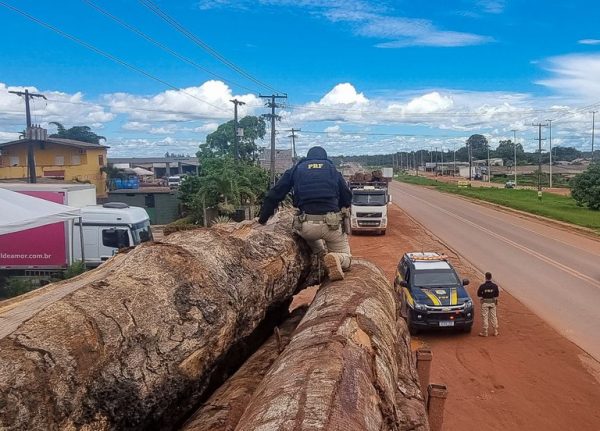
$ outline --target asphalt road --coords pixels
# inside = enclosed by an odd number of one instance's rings
[[[535,219],[477,204],[456,196],[423,187],[394,182],[390,186],[393,203],[400,207],[448,245],[467,259],[483,272],[491,271],[495,281],[570,340],[600,361],[600,241],[579,233],[551,225]],[[478,286],[483,280],[471,280]]]

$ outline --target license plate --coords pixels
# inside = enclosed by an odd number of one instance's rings
[[[454,326],[455,321],[440,321],[439,324],[440,327],[450,327]]]

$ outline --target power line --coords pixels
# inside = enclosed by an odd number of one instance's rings
[[[203,41],[173,18],[163,11],[154,3],[150,0],[137,0],[143,5],[162,19],[202,49],[233,70],[256,84],[276,93],[282,93],[280,91],[256,78],[252,75],[226,58],[216,50]]]
[[[0,1],[0,5],[13,11],[42,26],[47,28],[64,37],[77,43],[98,54],[139,73],[164,85],[180,92],[199,101],[224,112],[228,112],[223,108],[201,99],[170,83],[147,72],[142,69],[127,62],[90,44],[43,21],[15,7],[4,2]]]
[[[251,92],[256,92],[250,88],[221,76],[213,72],[191,59],[180,54],[166,45],[160,42],[133,26],[97,5],[90,0],[82,0],[90,6],[122,26],[137,34],[148,41],[166,52],[188,64],[208,74],[221,80],[237,86]]]

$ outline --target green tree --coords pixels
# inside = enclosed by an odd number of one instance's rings
[[[468,138],[466,143],[467,147],[470,147],[471,155],[474,160],[478,160],[487,159],[488,143],[487,138],[480,134],[474,134]]]
[[[600,163],[597,162],[592,164],[582,173],[573,178],[571,186],[571,195],[579,206],[586,206],[592,210],[600,210]]]
[[[495,156],[503,159],[505,165],[511,165],[514,163],[515,151],[513,142],[509,139],[500,141],[498,146],[494,152]],[[517,144],[516,148],[517,152],[517,164],[525,160],[525,153],[523,148],[521,144]]]
[[[71,139],[95,144],[99,144],[100,140],[106,141],[106,138],[95,133],[91,131],[91,128],[87,126],[74,126],[68,129],[65,128],[61,123],[57,122],[52,122],[48,123],[57,126],[57,133],[51,135],[48,137],[54,138]]]
[[[564,160],[568,161],[572,161],[578,158],[582,157],[581,152],[575,148],[569,147],[555,146],[557,147],[553,147],[553,161]]]
[[[214,156],[219,157],[228,155],[233,157],[235,156],[234,139],[234,121],[232,120],[222,124],[213,132],[206,137],[206,143],[201,145],[198,154],[198,158]],[[243,136],[239,136],[239,154],[241,160],[255,160],[257,148],[256,140],[264,138],[266,131],[266,125],[264,119],[254,116],[247,116],[238,121],[238,127],[243,129]]]
[[[217,207],[220,213],[228,215],[234,212],[236,208],[245,205],[253,206],[263,198],[268,188],[269,177],[267,171],[251,162],[234,160],[232,156],[217,157],[213,156],[202,158],[199,176],[186,176],[179,188],[179,197],[186,208],[196,220],[202,220],[206,223],[206,208]]]

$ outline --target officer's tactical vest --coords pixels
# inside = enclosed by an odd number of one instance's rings
[[[325,159],[319,160],[305,160],[298,163],[293,174],[294,206],[302,208],[305,203],[312,201],[321,201],[330,199],[337,206],[339,193],[338,186],[338,177],[337,172],[332,162]]]

